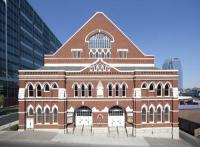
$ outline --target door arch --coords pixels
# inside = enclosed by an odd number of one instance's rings
[[[82,125],[87,126],[91,126],[92,124],[92,110],[88,107],[86,106],[82,106],[78,108],[75,113],[76,113],[75,118],[76,116],[76,126],[84,126]]]
[[[109,109],[108,120],[108,126],[111,127],[124,127],[125,125],[125,110],[122,108],[118,106],[114,106]]]

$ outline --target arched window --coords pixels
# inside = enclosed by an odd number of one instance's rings
[[[28,97],[34,96],[33,95],[33,86],[30,84],[28,87]]]
[[[57,89],[58,87],[56,83],[53,83],[52,86],[53,89]]]
[[[31,106],[28,111],[28,116],[34,115],[33,114],[33,108]]]
[[[146,119],[147,115],[146,113],[147,113],[145,106],[144,108],[143,106],[142,111],[142,122],[145,123],[147,122],[147,117]]]
[[[95,55],[96,55],[96,58],[100,57],[98,55],[98,50]]]
[[[50,123],[50,112],[49,108],[46,108],[45,111],[45,123]]]
[[[112,97],[112,86],[113,85],[109,84],[109,90],[108,91],[109,95],[107,96]]]
[[[105,55],[103,51],[102,52],[101,57],[104,58],[105,58]]]
[[[54,108],[53,111],[53,123],[58,123],[58,112],[57,108]]]
[[[91,97],[92,95],[92,87],[90,83],[88,86],[88,96]]]
[[[110,37],[109,37],[104,33],[97,33],[95,34],[89,38],[88,47],[89,49],[94,48],[111,48],[111,41]]]
[[[74,86],[74,97],[78,97],[78,85],[76,83]]]
[[[162,96],[162,87],[160,83],[157,87],[157,96]]]
[[[118,98],[119,94],[119,86],[120,85],[116,84],[115,89],[115,96],[117,96]]]
[[[42,92],[40,84],[39,83],[36,87],[36,97],[41,97],[42,96]]]
[[[111,57],[111,53],[109,52],[108,51],[106,57],[109,58]]]
[[[170,96],[170,86],[171,85],[167,84],[165,86],[165,96]]]
[[[122,86],[122,96],[125,97],[126,95],[126,85],[124,83]]]
[[[154,122],[154,111],[152,107],[150,109],[150,122]]]
[[[169,122],[169,108],[167,107],[165,107],[164,112],[164,120],[165,122]]]
[[[145,83],[142,84],[142,89],[146,89],[147,88],[147,84]]]
[[[50,90],[50,88],[48,84],[45,84],[44,86],[44,90],[45,92],[49,92]]]
[[[85,87],[83,83],[81,86],[81,96],[84,97],[85,97]]]
[[[95,57],[94,56],[93,52],[89,52],[89,57],[91,58]]]
[[[37,114],[36,119],[37,117],[37,123],[42,123],[42,113],[41,108],[38,108],[37,110]]]
[[[149,87],[150,92],[151,91],[154,91],[154,84],[152,82]]]
[[[161,109],[162,108],[158,107],[157,112],[157,122],[161,122],[162,114],[161,113]]]

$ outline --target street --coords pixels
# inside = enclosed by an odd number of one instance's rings
[[[13,122],[17,120],[18,120],[18,113],[12,113],[7,115],[1,116],[0,117],[0,126]]]

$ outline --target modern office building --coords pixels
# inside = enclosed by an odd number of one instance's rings
[[[59,41],[43,21],[36,12],[26,0],[0,0],[0,95],[4,95],[7,99],[6,100],[6,104],[9,105],[16,104],[17,100],[18,82],[18,69],[37,69],[43,65],[43,60],[44,54],[51,53],[55,52],[56,49],[62,45]]]
[[[165,70],[172,70],[174,69],[179,71],[178,85],[179,91],[182,91],[183,89],[183,73],[182,66],[181,62],[179,58],[168,58],[170,59],[166,59],[163,64],[162,69]]]
[[[155,67],[153,55],[146,55],[102,12],[97,12],[71,37],[53,54],[44,55],[44,66],[36,70],[19,70],[20,85],[19,92],[19,129],[53,129],[62,130],[67,128],[68,131],[96,134],[100,130],[106,133],[117,133],[138,136],[179,138],[178,117],[178,87],[177,83],[178,77],[178,70],[161,70]]]

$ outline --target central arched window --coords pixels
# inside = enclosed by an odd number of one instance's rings
[[[150,109],[150,122],[154,122],[154,111],[152,107]]]
[[[162,96],[162,87],[160,83],[157,87],[157,96]]]
[[[122,86],[122,96],[125,97],[126,95],[126,85],[124,83]]]
[[[159,108],[158,106],[157,113],[157,122],[161,122],[162,115],[161,110],[160,106]]]
[[[94,48],[111,48],[111,41],[110,37],[109,37],[104,33],[102,33],[100,32],[95,34],[89,38],[88,47],[89,49]]]
[[[170,86],[171,85],[167,84],[165,86],[165,96],[170,96]]]
[[[164,120],[165,122],[169,122],[169,108],[167,106],[164,110]]]
[[[53,123],[58,123],[58,112],[57,108],[54,108],[53,111]]]

